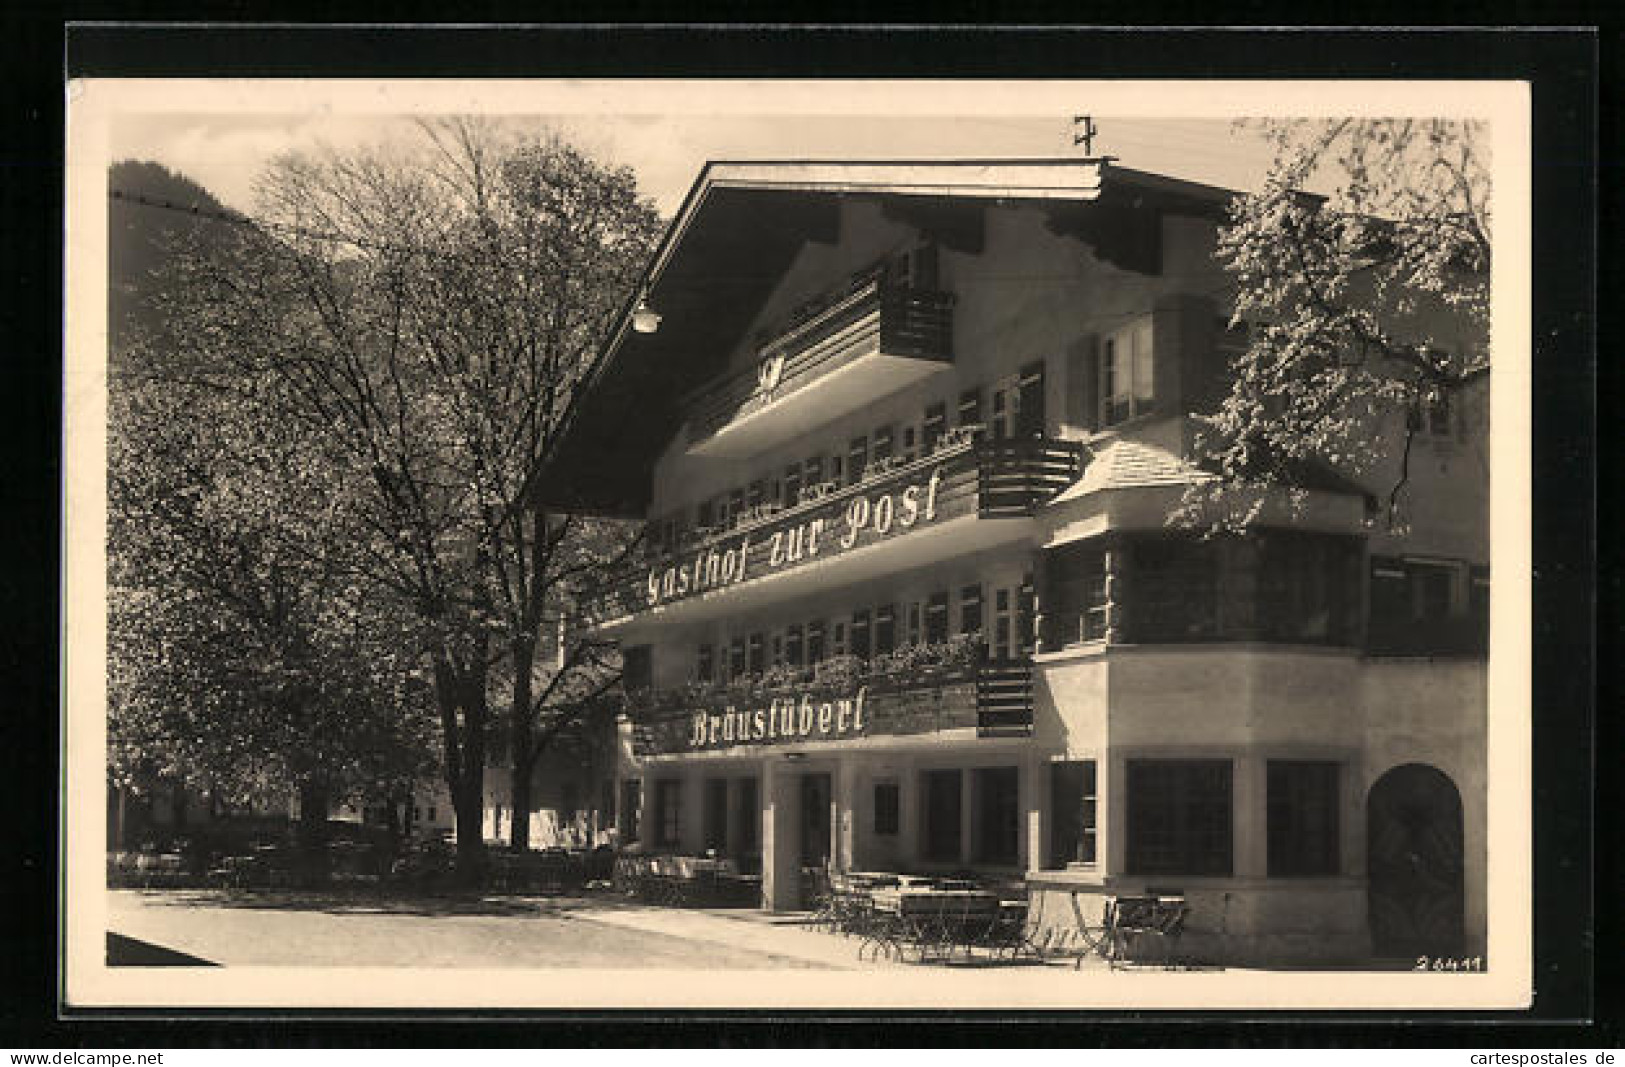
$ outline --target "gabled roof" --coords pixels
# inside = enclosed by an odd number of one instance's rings
[[[920,215],[949,230],[974,218],[988,201],[1026,201],[1053,205],[1057,227],[1089,238],[1093,233],[1086,218],[1079,229],[1079,208],[1105,199],[1114,214],[1162,210],[1217,214],[1233,193],[1114,166],[1101,159],[1040,159],[825,162],[795,161],[710,162],[702,169],[595,362],[546,464],[538,490],[548,505],[602,514],[639,515],[648,506],[652,465],[684,421],[680,398],[726,370],[729,355],[805,242],[838,240],[839,204],[844,196],[874,197]],[[640,298],[663,317],[655,334],[636,333],[630,324]]]

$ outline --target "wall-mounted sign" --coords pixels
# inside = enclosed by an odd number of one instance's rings
[[[635,715],[637,751],[642,755],[674,755],[691,752],[836,742],[864,737],[908,736],[952,729],[973,729],[978,723],[978,691],[974,678],[962,677],[926,685],[868,684],[841,694],[795,690],[750,701],[748,707],[722,702],[708,708],[697,704],[644,711]]]
[[[643,592],[650,607],[738,583],[824,555],[832,555],[935,520],[938,511],[937,498],[944,476],[942,465],[934,466],[928,478],[899,488],[837,499],[788,519],[786,526],[755,530],[696,552],[691,558],[650,569]]]
[[[860,687],[854,696],[833,700],[818,700],[809,695],[774,697],[766,708],[738,710],[731,704],[717,712],[698,710],[691,714],[687,742],[690,749],[714,748],[743,744],[827,740],[864,735],[868,726],[865,716],[866,687]]]

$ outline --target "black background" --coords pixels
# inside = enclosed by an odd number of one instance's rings
[[[1618,114],[1606,115],[1604,159],[1597,158],[1599,49],[1612,61],[1615,31],[1358,30],[1290,31],[932,28],[508,27],[499,30],[67,24],[59,9],[14,4],[4,13],[5,169],[0,189],[5,225],[5,424],[13,439],[3,493],[12,536],[0,575],[7,639],[0,643],[9,699],[0,707],[0,778],[7,788],[0,874],[7,994],[0,998],[0,1046],[31,1048],[236,1046],[764,1044],[1174,1046],[1179,1044],[1619,1047],[1619,897],[1616,715],[1597,720],[1594,709],[1619,706],[1611,677],[1595,688],[1596,590],[1604,592],[1600,630],[1610,645],[1620,633],[1614,568],[1596,582],[1596,530],[1616,527],[1619,494],[1612,478],[1596,493],[1597,179],[1617,187]],[[1303,1015],[1165,1013],[975,1016],[688,1014],[278,1014],[275,1025],[221,1012],[168,1020],[155,1015],[59,1016],[57,873],[62,148],[63,76],[574,77],[1382,77],[1531,80],[1534,116],[1534,555],[1536,1002],[1531,1012]],[[516,4],[264,4],[83,4],[66,13],[77,19],[197,19],[512,20],[537,14]],[[1500,5],[1471,13],[1497,21],[1594,21],[1586,7]],[[1091,4],[1089,16],[1171,20],[1212,18],[1206,6]],[[1237,4],[1230,17],[1262,24],[1305,16],[1303,5]],[[647,4],[568,9],[596,19],[671,19],[669,11]],[[1428,16],[1424,8],[1368,5],[1359,17],[1381,25]],[[971,23],[1013,13],[972,8],[934,14]],[[814,17],[829,23],[856,13],[826,3]],[[1604,364],[1603,400],[1619,395]],[[1605,294],[1617,290],[1612,266],[1601,277]],[[710,16],[766,17],[743,8]]]

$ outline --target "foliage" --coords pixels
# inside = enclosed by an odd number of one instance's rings
[[[1335,121],[1269,120],[1258,123],[1276,152],[1263,189],[1237,199],[1219,241],[1218,256],[1236,286],[1232,327],[1246,332],[1246,346],[1232,359],[1230,388],[1205,426],[1197,446],[1220,479],[1197,488],[1187,499],[1186,518],[1199,517],[1218,495],[1302,485],[1305,468],[1323,462],[1358,477],[1409,444],[1416,409],[1445,402],[1486,377],[1491,218],[1484,127],[1479,123],[1447,120],[1347,119]],[[1298,191],[1316,178],[1333,180],[1336,190],[1325,199]],[[1389,497],[1390,522],[1406,476],[1404,467]],[[1451,328],[1466,322],[1468,341]]]
[[[984,651],[980,634],[958,634],[941,642],[903,645],[888,653],[878,654],[868,660],[852,653],[830,656],[807,667],[784,664],[774,665],[760,672],[744,674],[726,681],[692,682],[673,690],[643,689],[625,692],[625,706],[634,712],[670,713],[695,707],[744,706],[803,687],[833,695],[848,695],[861,684],[878,682],[905,686],[925,683],[976,667]]]
[[[627,550],[632,538],[619,524],[548,512],[532,489],[608,326],[635,282],[659,223],[626,169],[608,170],[557,140],[526,140],[468,121],[424,123],[419,140],[344,153],[326,151],[280,157],[260,178],[256,219],[230,257],[202,251],[171,262],[172,321],[185,323],[173,369],[178,378],[215,382],[225,375],[269,383],[281,418],[321,449],[325,463],[345,471],[359,570],[411,610],[433,676],[445,777],[451,789],[466,862],[477,867],[483,768],[495,742],[514,766],[515,845],[528,835],[530,773],[545,746],[600,708],[620,666],[611,646],[563,631],[559,621]],[[493,697],[505,705],[501,723],[491,713]]]
[[[325,798],[384,794],[396,783],[421,776],[434,751],[427,701],[412,683],[402,620],[355,572],[344,532],[344,486],[338,477],[258,401],[258,383],[238,382],[213,390],[145,378],[140,344],[123,353],[125,369],[110,391],[109,506],[109,760],[112,779],[137,791],[162,781],[185,783],[229,803],[275,803],[297,785]]]

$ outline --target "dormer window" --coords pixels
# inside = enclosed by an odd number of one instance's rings
[[[1154,396],[1153,343],[1152,318],[1147,315],[1103,337],[1099,358],[1099,426],[1104,429],[1152,411]]]

